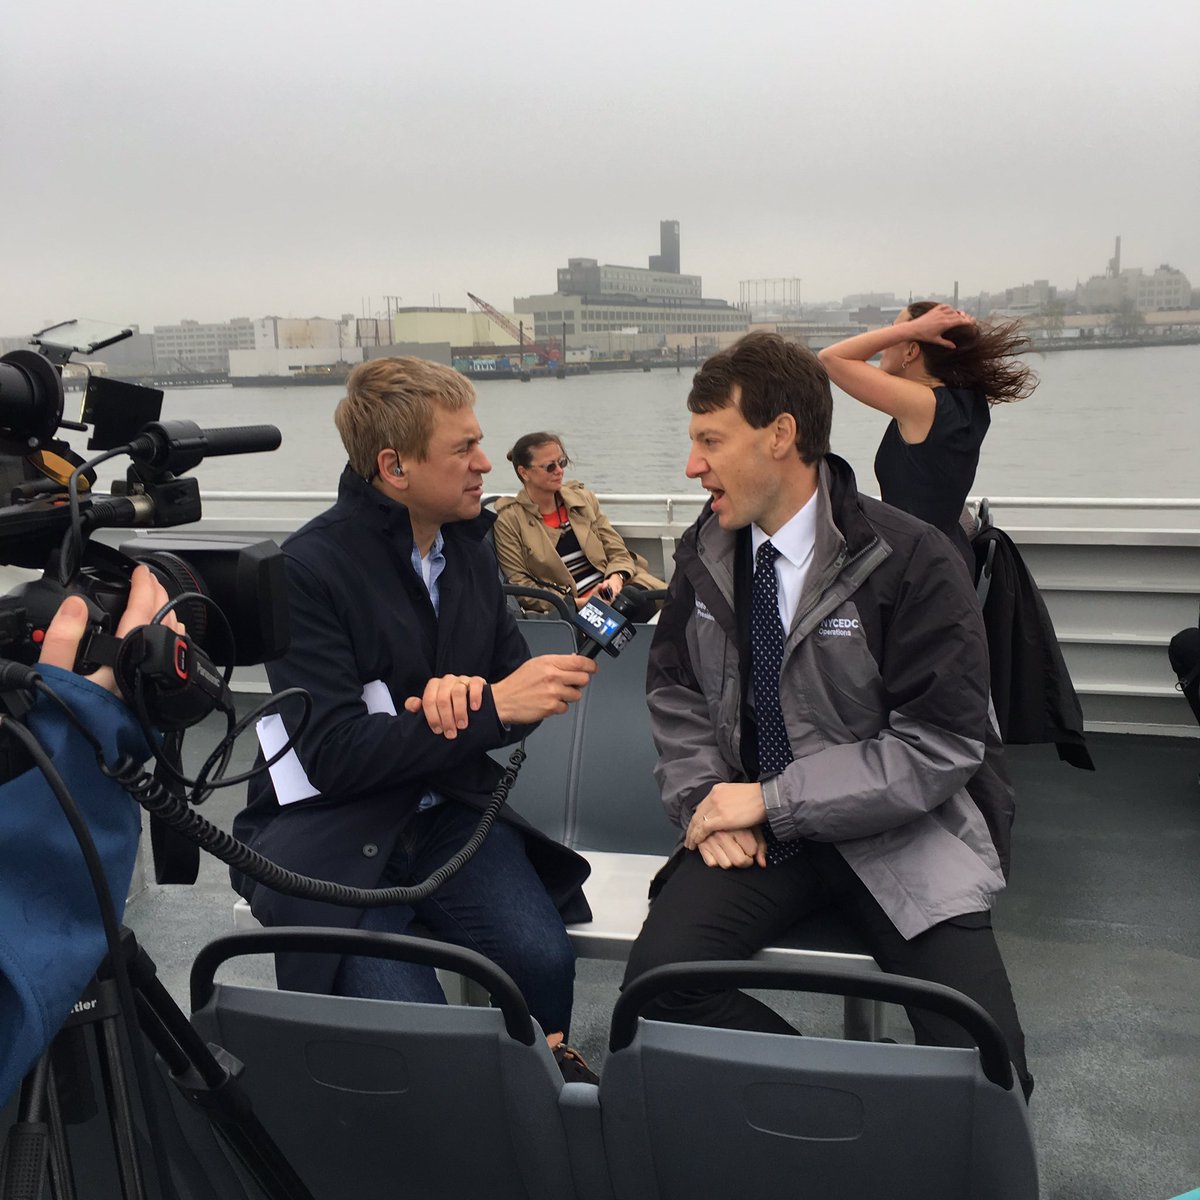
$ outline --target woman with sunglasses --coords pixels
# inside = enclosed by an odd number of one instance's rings
[[[628,582],[642,589],[665,589],[665,583],[652,575],[625,544],[602,511],[595,495],[578,481],[565,481],[565,470],[571,463],[558,434],[534,431],[518,439],[507,456],[523,486],[516,496],[498,501],[494,538],[499,565],[510,583],[547,589],[571,598],[580,609],[594,593],[603,589],[602,598],[616,596]],[[520,596],[521,606],[530,611],[549,612],[552,606],[546,601]]]

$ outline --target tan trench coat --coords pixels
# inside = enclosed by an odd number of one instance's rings
[[[498,501],[496,505],[497,519],[493,529],[497,558],[506,578],[513,584],[544,588],[572,598],[575,594],[574,583],[557,550],[560,531],[549,527],[523,487],[516,496]],[[606,574],[622,571],[628,572],[634,585],[649,589],[665,588],[665,582],[650,574],[646,560],[630,551],[602,511],[595,495],[578,481],[563,482],[559,494],[567,509],[570,524],[586,557],[597,569]],[[532,611],[549,612],[550,603],[532,598],[519,598],[523,608]]]

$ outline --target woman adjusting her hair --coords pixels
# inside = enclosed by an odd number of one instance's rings
[[[493,533],[499,565],[511,584],[549,589],[572,598],[579,609],[599,590],[603,599],[617,595],[628,582],[642,589],[662,589],[666,584],[652,575],[629,549],[603,513],[595,495],[578,481],[565,481],[565,469],[571,464],[558,435],[539,431],[518,439],[507,456],[523,486],[516,496],[498,501]],[[550,611],[549,602],[520,597],[521,606],[532,611]],[[635,612],[634,619],[643,620],[650,614]]]
[[[1014,357],[1028,344],[1017,322],[982,327],[967,314],[948,305],[924,301],[910,304],[891,326],[852,337],[818,352],[832,382],[853,398],[892,417],[875,457],[875,470],[884,502],[911,513],[942,531],[956,544],[974,578],[974,556],[959,519],[976,473],[980,449],[990,423],[990,405],[1027,398],[1038,383],[1034,372]],[[878,368],[867,361],[878,353]]]

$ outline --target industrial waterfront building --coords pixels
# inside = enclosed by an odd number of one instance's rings
[[[659,349],[668,346],[671,334],[714,339],[723,334],[746,332],[748,325],[746,313],[722,299],[703,298],[701,276],[680,273],[679,222],[660,222],[660,254],[650,256],[647,268],[605,264],[591,258],[569,258],[566,268],[558,268],[556,292],[516,298],[513,305],[518,316],[531,323],[537,341],[560,339],[571,349],[591,348],[603,353]]]
[[[1084,283],[1077,285],[1075,298],[1077,306],[1085,311],[1098,312],[1113,312],[1128,307],[1142,313],[1191,308],[1191,290],[1190,280],[1183,272],[1163,263],[1150,274],[1139,267],[1121,267],[1121,237],[1116,237],[1113,257],[1109,261],[1105,275],[1092,276]]]
[[[413,307],[396,310],[392,317],[393,341],[422,344],[443,343],[452,346],[489,346],[506,347],[515,343],[511,333],[485,312],[471,312],[464,308],[430,307]],[[520,314],[504,314],[519,329],[522,318]],[[525,336],[532,342],[534,332],[532,323],[526,320]]]
[[[171,373],[216,372],[229,370],[229,351],[254,349],[256,342],[256,323],[247,318],[235,318],[225,323],[204,323],[186,319],[175,325],[156,325],[153,330],[154,360],[159,371]]]

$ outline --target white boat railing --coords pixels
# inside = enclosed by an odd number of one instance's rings
[[[1194,735],[1200,733],[1170,671],[1166,648],[1173,634],[1196,621],[1200,598],[1200,498],[988,496],[993,522],[1013,537],[1043,594],[1084,708],[1088,728]],[[104,541],[128,541],[131,536],[175,538],[207,533],[279,540],[334,502],[334,491],[205,491],[203,518],[197,525],[161,530],[105,530]],[[698,489],[692,494],[601,493],[600,501],[616,528],[662,578],[671,578],[676,543],[702,508],[707,496]]]
[[[1037,507],[1100,508],[1126,509],[1133,508],[1162,509],[1200,509],[1200,499],[1190,498],[1145,498],[1093,497],[1089,498],[1069,497],[993,497],[990,502],[999,506],[1021,508]]]
[[[990,497],[991,503],[1009,507],[1132,508],[1196,509],[1200,513],[1200,498],[1058,497]],[[255,491],[240,490],[236,491],[205,490],[204,499],[224,501],[333,501],[336,497],[336,491],[283,491],[277,490]],[[669,508],[673,505],[700,505],[704,499],[703,494],[602,493],[606,502],[660,504]],[[512,492],[501,492],[496,495],[512,495]],[[977,502],[977,497],[968,502]]]
[[[1014,524],[1017,528],[1108,529],[1163,528],[1200,534],[1200,498],[1149,497],[1101,497],[988,496],[989,505],[998,524]],[[298,517],[297,508],[314,514],[337,499],[332,491],[205,491],[204,498],[206,517],[237,520],[248,505],[254,512],[244,514],[248,524],[266,515]],[[692,523],[707,498],[700,490],[693,494],[621,493],[600,493],[600,501],[613,522],[681,529]],[[981,497],[971,497],[967,503],[975,510]]]

